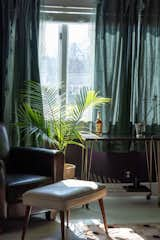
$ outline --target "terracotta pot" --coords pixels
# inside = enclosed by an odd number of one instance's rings
[[[65,163],[64,166],[64,174],[63,179],[66,179],[75,178],[75,170],[76,166],[73,164]]]

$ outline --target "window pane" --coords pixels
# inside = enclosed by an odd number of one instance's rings
[[[93,33],[92,24],[88,23],[75,23],[47,21],[42,21],[40,27],[39,55],[40,75],[42,85],[51,87],[55,89],[61,89],[62,94],[66,93],[64,102],[68,105],[67,109],[70,109],[74,103],[75,96],[77,95],[82,87],[86,87],[90,88],[92,86],[93,72],[94,47],[93,40]],[[87,113],[85,116],[86,120],[91,119],[91,114]],[[63,101],[58,100],[62,105],[66,105],[61,102]]]
[[[48,85],[54,88],[58,88],[59,80],[59,57],[58,59],[59,53],[59,41],[58,43],[59,35],[59,27],[58,23],[57,23],[46,21],[47,22],[42,22],[40,26],[40,35],[39,50],[40,48],[39,55],[40,74],[42,86],[43,85]]]
[[[85,87],[91,87],[92,83],[92,76],[93,68],[92,70],[93,65],[92,62],[93,58],[93,54],[91,54],[91,48],[92,50],[91,43],[91,34],[90,30],[91,26],[89,23],[71,23],[69,24],[68,25],[68,56],[67,77],[67,103],[70,104],[74,102],[74,99],[75,95],[79,93],[80,88]]]

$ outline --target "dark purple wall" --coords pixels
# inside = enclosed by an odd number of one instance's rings
[[[108,179],[109,178],[117,180],[115,181],[128,182],[132,182],[135,177],[136,177],[141,181],[146,181],[148,180],[147,171],[147,165],[146,161],[145,152],[129,152],[125,153],[101,152],[93,152],[92,165],[91,172],[94,173],[99,176],[104,176]],[[81,150],[79,147],[75,146],[70,146],[67,153],[66,162],[68,162],[76,164],[76,172],[77,176],[80,176],[81,164]],[[126,178],[126,172],[130,170],[130,178]]]

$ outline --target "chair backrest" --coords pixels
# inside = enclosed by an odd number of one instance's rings
[[[9,148],[10,150],[8,135],[6,129],[3,123],[0,123],[0,159],[1,159],[5,160],[9,152]]]

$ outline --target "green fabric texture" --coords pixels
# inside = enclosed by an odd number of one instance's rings
[[[0,40],[0,121],[3,121],[4,119],[3,113],[4,111],[4,98],[5,92],[4,94],[5,86],[4,80],[5,78],[6,71],[7,57],[8,53],[9,35],[9,15],[11,15],[11,13],[9,11],[10,7],[11,9],[13,5],[13,1],[6,1],[0,0]]]
[[[26,81],[33,81],[40,82],[39,72],[38,65],[38,45],[39,11],[39,7],[40,3],[39,0],[15,0],[1,0],[0,9],[1,14],[2,12],[2,29],[4,32],[2,36],[2,42],[3,42],[1,51],[3,52],[2,56],[2,60],[3,72],[1,80],[2,89],[1,106],[2,111],[1,114],[1,118],[7,126],[10,138],[11,144],[18,145],[22,142],[22,138],[19,132],[18,127],[8,127],[12,124],[18,121],[17,111],[18,105],[22,103],[20,97],[20,93],[22,89],[24,90],[26,85]],[[28,91],[30,89],[25,89]]]
[[[95,65],[95,86],[96,90],[99,90],[101,95],[112,98],[112,103],[103,107],[102,111],[103,127],[104,132],[108,132],[112,135],[125,136],[135,135],[135,128],[134,124],[137,122],[144,122],[146,125],[146,134],[151,135],[156,134],[160,134],[160,53],[160,1],[156,0],[150,0],[146,1],[140,0],[139,1],[135,0],[130,1],[128,0],[114,0],[110,1],[100,0],[97,5],[96,34]]]

